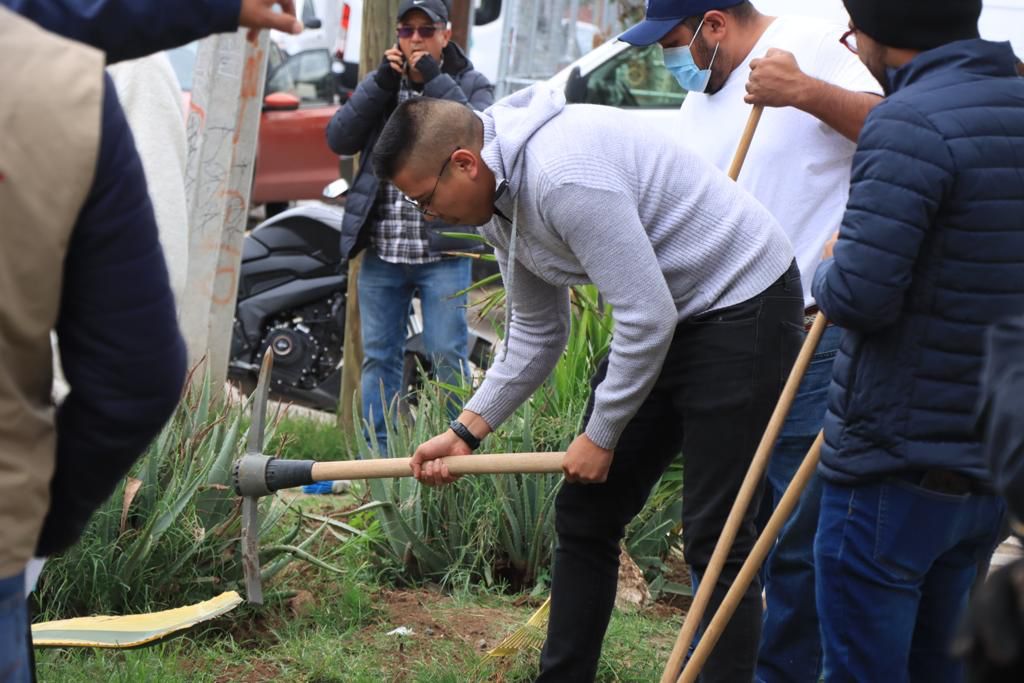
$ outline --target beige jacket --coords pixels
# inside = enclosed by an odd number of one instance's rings
[[[0,64],[18,66],[0,70],[0,183],[0,578],[20,573],[33,553],[49,504],[49,485],[55,465],[56,432],[50,394],[52,374],[50,336],[60,309],[63,263],[70,235],[92,184],[100,142],[104,58],[101,52],[52,34],[0,6]]]

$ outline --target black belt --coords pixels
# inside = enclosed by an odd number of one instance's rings
[[[804,312],[804,323],[805,331],[809,331],[813,325],[817,315],[819,312],[819,308],[813,304],[807,307]],[[832,325],[831,321],[826,321],[826,326],[830,326]]]
[[[929,469],[927,470],[912,470],[890,473],[892,477],[908,482],[920,488],[939,493],[951,495],[991,495],[994,491],[989,484],[956,472],[938,469]]]

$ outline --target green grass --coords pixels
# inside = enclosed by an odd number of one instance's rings
[[[268,442],[266,452],[276,454],[288,459],[325,461],[345,459],[349,457],[342,434],[333,419],[322,420],[301,416],[286,415],[279,422],[273,438]]]
[[[306,496],[287,491],[264,499],[262,545],[267,607],[242,606],[230,615],[153,646],[134,650],[38,650],[39,681],[94,683],[100,681],[194,681],[219,683],[280,680],[316,683],[463,683],[479,681],[527,682],[537,675],[538,652],[530,651],[511,659],[487,660],[482,654],[527,620],[535,607],[525,593],[545,594],[553,529],[551,507],[559,476],[513,475],[467,479],[440,491],[422,488],[413,480],[357,482],[346,496]],[[238,502],[230,492],[230,460],[242,450],[249,419],[240,406],[217,406],[205,387],[188,400],[133,474],[144,483],[122,522],[122,488],[104,506],[75,550],[51,562],[36,594],[41,611],[52,618],[83,614],[130,612],[185,604],[240,585]],[[575,291],[573,333],[567,352],[544,387],[487,441],[490,452],[564,449],[578,431],[593,366],[609,345],[610,329],[595,292]],[[660,611],[613,616],[597,678],[602,683],[657,680],[670,651],[681,618]],[[293,459],[332,460],[357,456],[332,420],[291,413],[269,427],[266,452]],[[630,529],[631,552],[649,569],[658,569],[677,530],[680,472],[675,472],[659,487],[654,504]],[[412,424],[403,421],[389,437],[392,453],[404,455],[448,424],[442,398],[450,391],[468,393],[468,388],[424,385]],[[413,636],[386,635],[399,625],[413,628]],[[364,444],[352,444],[364,458],[380,456]]]
[[[534,607],[518,606],[514,598],[474,590],[447,597],[431,591],[393,592],[368,584],[343,581],[333,585],[318,579],[306,599],[311,601],[296,613],[284,603],[259,611],[246,607],[216,626],[146,648],[126,651],[100,650],[37,650],[39,680],[74,683],[159,681],[163,682],[210,682],[283,680],[313,683],[462,683],[490,681],[525,683],[537,675],[537,651],[499,660],[485,659],[478,642],[484,640],[488,649],[528,618]],[[666,618],[650,613],[613,615],[597,679],[600,683],[656,681],[680,624],[679,617]],[[415,634],[404,637],[386,635],[392,628],[404,625],[411,627]]]

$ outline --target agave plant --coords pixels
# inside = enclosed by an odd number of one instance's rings
[[[554,542],[553,502],[561,481],[560,475],[506,475],[464,478],[452,486],[436,489],[422,487],[412,479],[368,482],[387,542],[378,548],[399,567],[405,580],[429,579],[450,582],[456,577],[481,580],[490,586],[502,582],[514,588],[531,588],[546,575]],[[610,342],[610,319],[604,319],[594,288],[581,288],[573,293],[574,311],[569,344],[558,365],[542,388],[485,442],[485,452],[564,450],[578,432],[580,419],[589,395],[589,376]],[[389,420],[388,448],[391,455],[409,455],[418,444],[447,428],[449,417],[444,401],[451,395],[467,398],[472,387],[443,385],[425,379],[413,420]],[[361,440],[358,457],[380,457],[373,440]]]
[[[78,544],[46,565],[35,594],[40,611],[53,618],[90,613],[122,613],[165,608],[209,598],[211,594],[241,586],[242,568],[238,543],[241,525],[239,500],[230,488],[232,461],[241,453],[246,436],[247,403],[214,399],[210,382],[190,382],[178,410],[107,502],[95,513]],[[329,524],[320,521],[310,530],[311,520],[278,496],[267,496],[261,504],[261,560],[264,582],[269,582],[297,557],[329,570],[338,571],[309,550]]]
[[[506,475],[483,477],[467,477],[443,489],[427,489],[411,479],[368,482],[386,541],[374,547],[398,568],[404,581],[423,579],[450,581],[455,577],[483,580],[488,585],[504,583],[516,589],[536,587],[547,575],[554,543],[554,500],[561,483],[559,475]],[[568,345],[547,381],[484,444],[485,453],[564,450],[578,433],[590,392],[590,378],[611,345],[612,313],[592,285],[571,288],[572,318]],[[678,540],[681,493],[681,469],[669,472],[646,507],[628,531],[627,546],[650,575],[656,574],[671,545]],[[467,399],[471,386],[446,386],[424,379],[413,420],[389,420],[388,448],[391,456],[408,456],[418,444],[446,429],[450,417],[444,407],[445,398],[452,395]],[[477,303],[482,318],[505,303],[505,291],[498,286]],[[381,457],[374,440],[363,439],[357,457]],[[498,283],[501,276],[494,275],[471,286],[467,291]],[[482,241],[481,236],[446,232],[450,236]],[[493,255],[458,254],[493,261]],[[358,413],[352,423],[362,422]]]

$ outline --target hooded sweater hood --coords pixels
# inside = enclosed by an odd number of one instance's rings
[[[480,155],[496,177],[499,188],[505,182],[508,189],[495,199],[503,205],[510,206],[509,201],[518,195],[523,176],[522,172],[524,151],[528,143],[537,131],[566,109],[566,100],[564,94],[543,84],[539,84],[510,95],[483,112],[479,112],[484,128],[484,145]]]

